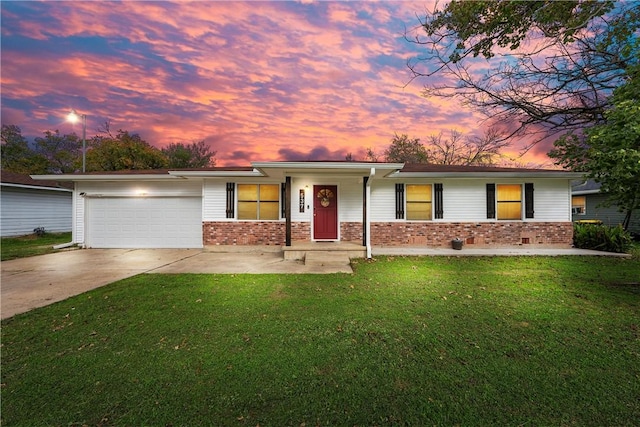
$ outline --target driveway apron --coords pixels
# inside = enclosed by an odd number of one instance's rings
[[[156,269],[201,253],[201,249],[88,249],[60,252],[51,254],[1,262],[1,306],[0,317],[4,319],[37,307],[41,307],[119,280]]]

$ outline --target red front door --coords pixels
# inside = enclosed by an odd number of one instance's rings
[[[333,185],[314,185],[314,220],[313,225],[314,235],[314,239],[319,240],[338,240],[338,231],[337,186]]]

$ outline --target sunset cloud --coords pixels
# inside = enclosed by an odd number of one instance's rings
[[[363,157],[367,147],[382,153],[395,133],[405,133],[426,140],[426,136],[451,129],[479,134],[481,117],[454,100],[422,98],[420,84],[411,80],[405,61],[418,55],[420,47],[403,39],[404,32],[419,25],[417,18],[432,3],[408,2],[213,2],[123,2],[63,1],[59,2],[2,2],[2,124],[17,124],[29,138],[40,136],[45,129],[58,129],[65,134],[78,130],[63,121],[71,107],[88,115],[87,130],[91,134],[109,120],[113,129],[128,129],[159,148],[174,142],[205,141],[217,152],[218,165],[243,165],[253,161],[280,160],[342,160],[349,153]]]

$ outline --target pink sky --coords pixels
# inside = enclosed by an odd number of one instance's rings
[[[71,108],[87,115],[87,134],[92,137],[107,119],[113,128],[136,133],[158,148],[172,143],[205,140],[216,152],[217,165],[245,165],[252,161],[303,160],[343,160],[348,152],[361,161],[368,146],[381,154],[397,132],[426,141],[429,135],[455,130],[471,135],[483,133],[482,117],[452,99],[422,98],[420,80],[407,85],[411,76],[405,62],[420,55],[420,47],[407,42],[403,37],[405,30],[412,34],[431,2],[233,2],[209,1],[185,2],[2,2],[2,124],[16,124],[31,139],[48,130],[82,133],[80,127],[64,121]],[[549,147],[537,147],[519,162],[550,163],[544,154]],[[512,155],[518,152],[519,145],[514,143]]]

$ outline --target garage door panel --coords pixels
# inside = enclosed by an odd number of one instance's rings
[[[87,208],[87,230],[86,243],[88,247],[101,248],[185,248],[202,247],[202,230],[201,197],[159,197],[157,198],[102,198],[88,199]]]

